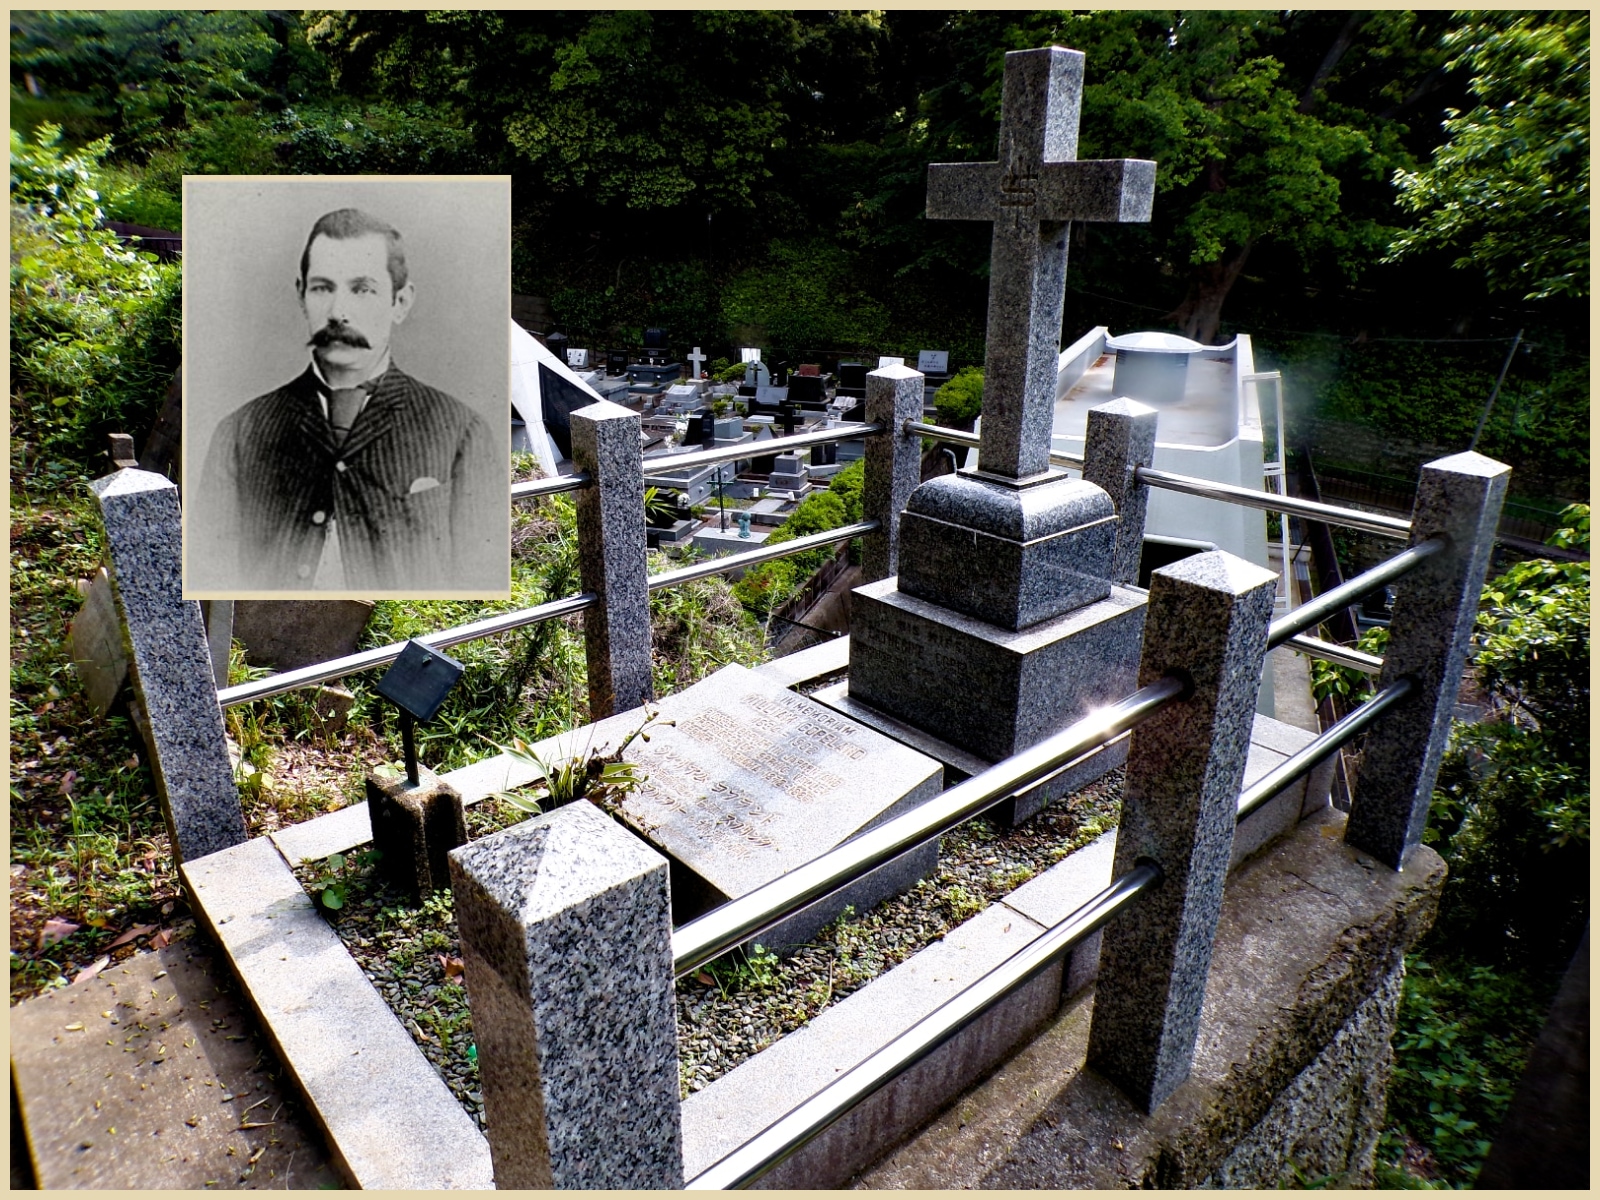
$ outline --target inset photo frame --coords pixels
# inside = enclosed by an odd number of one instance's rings
[[[313,598],[509,598],[511,488],[510,180],[508,176],[186,176],[184,180],[183,470],[184,596],[196,599]]]

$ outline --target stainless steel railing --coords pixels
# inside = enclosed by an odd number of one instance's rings
[[[1122,700],[1084,718],[1037,745],[999,763],[890,820],[863,833],[803,865],[679,927],[673,934],[674,973],[681,977],[830,892],[911,849],[950,830],[1107,743],[1154,712],[1186,694],[1187,682],[1171,675],[1150,683]]]

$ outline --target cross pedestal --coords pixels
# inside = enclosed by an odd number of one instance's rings
[[[1106,490],[1050,468],[1049,457],[1070,221],[1148,221],[1156,164],[1142,160],[1077,161],[1076,154],[1084,59],[1080,52],[1053,47],[1006,54],[998,162],[929,165],[927,211],[929,219],[986,220],[993,224],[983,411],[977,467],[932,479],[913,490],[900,521],[898,576],[856,591],[853,603],[850,697],[990,762],[1016,753],[1132,689],[1144,614],[1142,596],[1112,584],[1118,515]],[[1088,779],[1118,764],[1124,743],[1101,751]],[[1057,778],[1053,794],[1088,781],[1081,773]],[[1041,787],[1029,798],[1032,811],[1051,796]]]

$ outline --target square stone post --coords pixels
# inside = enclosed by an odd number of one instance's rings
[[[1443,533],[1450,539],[1449,549],[1427,560],[1396,584],[1396,600],[1378,688],[1408,676],[1416,689],[1369,731],[1344,840],[1398,871],[1421,838],[1440,761],[1446,742],[1511,470],[1506,465],[1473,452],[1463,452],[1424,465],[1412,516],[1412,545]]]
[[[180,862],[196,859],[247,840],[244,819],[228,753],[209,647],[198,601],[183,599],[181,560],[182,533],[177,486],[160,474],[126,468],[92,483],[107,537],[111,579],[126,640],[133,682],[148,720],[147,742],[157,789],[175,858]]]
[[[497,1188],[680,1188],[683,1172],[667,860],[582,799],[451,852],[450,869]]]
[[[886,425],[886,431],[866,438],[863,490],[863,517],[880,521],[881,529],[863,538],[862,549],[863,582],[871,583],[897,574],[898,568],[900,516],[920,480],[921,437],[904,431],[905,422],[922,419],[924,374],[901,365],[882,368],[869,373],[866,382],[866,420]]]
[[[585,637],[591,721],[640,706],[652,699],[651,637],[646,558],[646,529],[639,415],[615,402],[601,401],[573,412],[570,417],[573,457],[578,467],[590,473],[594,483],[576,492],[580,573],[583,589],[595,593],[599,602],[585,612]]]
[[[1112,877],[1152,861],[1163,871],[1161,881],[1126,913],[1105,926],[1086,1062],[1118,1085],[1150,1113],[1189,1075],[1229,861],[1277,577],[1226,552],[1214,551],[1180,561],[1153,573],[1139,679],[1141,687],[1170,672],[1185,672],[1192,681],[1193,695],[1158,712],[1133,730]]]
[[[1107,491],[1118,517],[1110,580],[1123,584],[1138,583],[1149,488],[1136,480],[1136,468],[1152,465],[1158,415],[1156,409],[1125,397],[1091,408],[1087,415],[1083,478]]]

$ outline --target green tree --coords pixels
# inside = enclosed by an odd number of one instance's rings
[[[1430,247],[1457,251],[1456,266],[1484,270],[1491,290],[1517,292],[1528,300],[1589,295],[1589,17],[1583,12],[1482,13],[1444,35],[1443,46],[1454,55],[1450,67],[1471,72],[1471,91],[1478,103],[1467,112],[1449,108],[1443,126],[1448,138],[1423,170],[1395,172],[1399,204],[1422,219],[1394,240],[1390,252],[1396,259]]]
[[[260,12],[160,10],[12,12],[11,96],[13,125],[28,132],[47,122],[64,128],[69,141],[80,145],[109,134],[118,155],[142,162],[159,149],[177,147],[188,129],[272,94],[276,63],[285,46],[274,36],[275,19]]]
[[[180,281],[178,268],[122,246],[114,235],[100,228],[99,168],[110,147],[104,138],[75,153],[62,148],[60,130],[46,125],[32,142],[11,131],[11,233],[10,350],[13,440],[41,444],[50,451],[83,453],[111,428],[147,429],[180,357]]]

